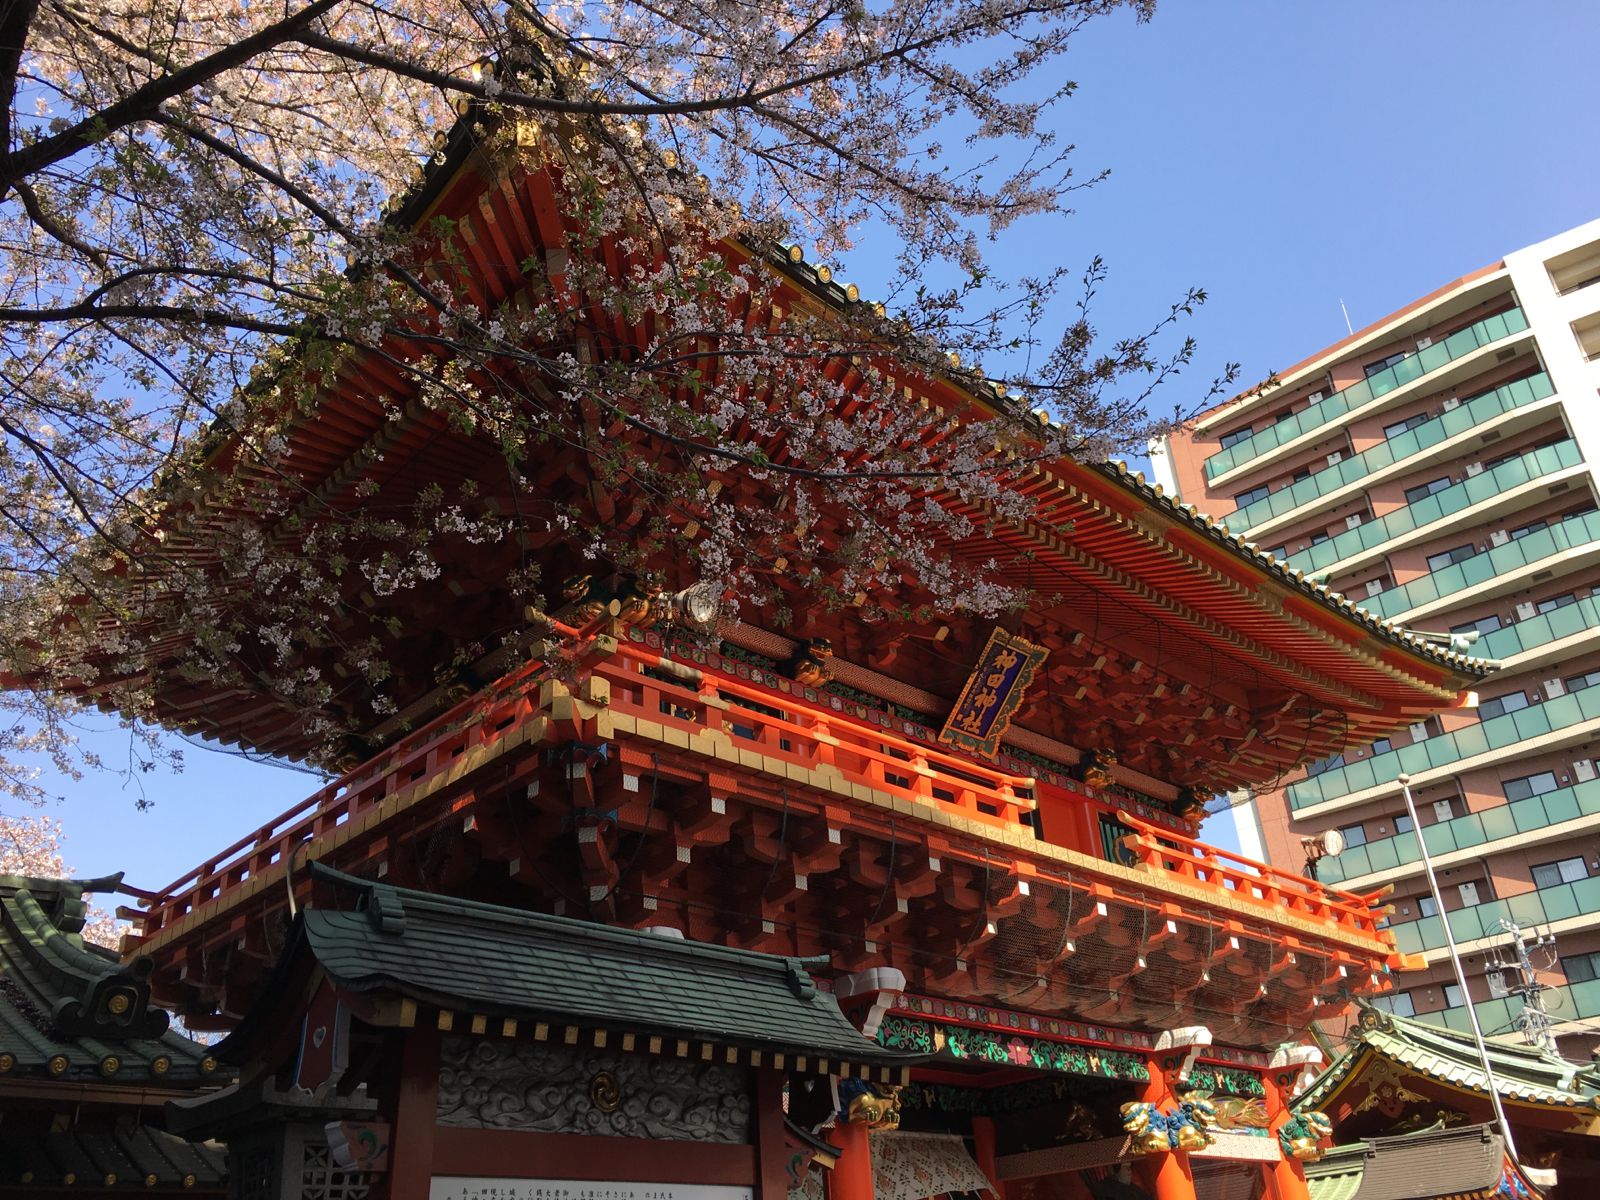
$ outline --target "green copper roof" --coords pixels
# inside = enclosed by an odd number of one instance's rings
[[[85,892],[113,889],[121,876],[99,881],[72,881],[0,875],[0,1087],[6,1078],[29,1076],[149,1086],[193,1087],[216,1067],[206,1047],[167,1029],[167,1014],[148,1006],[148,962],[122,965],[111,951],[85,943],[81,935],[87,909]]]
[[[613,1029],[878,1066],[903,1066],[922,1056],[878,1046],[846,1021],[833,995],[818,988],[807,969],[817,963],[475,902],[360,880],[314,863],[311,871],[342,901],[353,900],[353,908],[312,907],[302,913],[296,935],[338,988],[387,992],[451,1012]],[[270,1019],[263,1005],[218,1051],[229,1056],[252,1037],[249,1025]]]
[[[1366,1051],[1376,1053],[1418,1074],[1455,1087],[1488,1095],[1488,1082],[1472,1037],[1420,1021],[1384,1013],[1363,1003],[1357,1041],[1296,1100],[1296,1109],[1315,1109],[1350,1072]],[[1504,1098],[1574,1108],[1581,1106],[1600,1107],[1600,1079],[1592,1065],[1571,1062],[1538,1047],[1489,1042],[1488,1051],[1498,1093]]]

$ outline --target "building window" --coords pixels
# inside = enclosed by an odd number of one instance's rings
[[[1386,440],[1393,438],[1428,421],[1430,417],[1428,413],[1424,412],[1410,416],[1401,421],[1383,427],[1383,434]]]
[[[1391,738],[1381,738],[1372,743],[1371,748],[1371,754],[1376,755],[1390,752],[1393,748],[1393,744]]]
[[[1343,754],[1338,754],[1313,762],[1307,766],[1307,778],[1315,777],[1327,771],[1344,765],[1345,761]]]
[[[1414,504],[1427,497],[1450,486],[1452,481],[1448,475],[1405,489],[1404,496],[1407,504]]]
[[[1446,1008],[1457,1008],[1463,1006],[1463,994],[1459,985],[1446,983],[1443,987],[1445,1004]]]
[[[1517,801],[1556,790],[1558,784],[1553,772],[1546,771],[1505,781],[1501,785],[1508,801]]]
[[[1481,636],[1502,628],[1502,620],[1498,614],[1491,614],[1473,621],[1469,621],[1449,627],[1451,633],[1463,633],[1477,631]]]
[[[1313,472],[1307,467],[1294,473],[1290,483],[1297,483],[1309,479]]]
[[[1370,378],[1397,363],[1409,357],[1411,352],[1407,351],[1401,351],[1390,355],[1381,360],[1367,364],[1363,367],[1365,378]]]
[[[1600,978],[1600,952],[1589,952],[1577,955],[1561,957],[1560,962],[1569,984],[1589,981]]]
[[[1600,683],[1600,668],[1582,674],[1567,678],[1564,682],[1568,692],[1584,690]]]
[[[1271,490],[1269,485],[1263,484],[1257,487],[1235,495],[1236,506],[1242,508],[1268,496]]]
[[[1492,698],[1481,703],[1477,711],[1480,720],[1489,720],[1509,712],[1519,711],[1529,706],[1530,702],[1525,692],[1517,691]]]
[[[1535,606],[1539,614],[1544,614],[1576,602],[1577,598],[1576,594],[1567,594],[1538,601]]]
[[[1512,529],[1510,535],[1513,541],[1535,532],[1546,529],[1549,523],[1545,520],[1538,520]]]
[[[1339,831],[1344,837],[1346,848],[1354,848],[1364,844],[1368,841],[1363,824],[1358,823],[1345,827],[1341,827]]]
[[[1586,861],[1581,855],[1536,865],[1532,869],[1532,876],[1535,887],[1541,889],[1557,886],[1564,883],[1572,883],[1588,877],[1589,873]]]
[[[1411,817],[1406,813],[1399,813],[1392,818],[1395,835],[1413,832],[1414,826]]]
[[[1424,918],[1434,917],[1438,915],[1438,904],[1431,895],[1424,895],[1417,898],[1416,902],[1418,907],[1419,917]]]
[[[1427,557],[1426,563],[1430,572],[1437,571],[1473,556],[1478,552],[1476,546],[1472,544],[1458,546],[1446,551],[1436,553]]]
[[[1412,996],[1409,991],[1400,991],[1389,995],[1373,997],[1370,1002],[1373,1008],[1395,1015],[1400,1015],[1406,1017],[1413,1016],[1415,1012]]]
[[[1226,449],[1246,440],[1252,435],[1252,426],[1247,425],[1222,436],[1220,440],[1220,448]]]
[[[1287,545],[1281,545],[1268,551],[1269,555],[1280,560],[1287,559],[1288,555]]]

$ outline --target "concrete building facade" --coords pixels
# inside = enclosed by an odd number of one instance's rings
[[[1244,852],[1286,869],[1304,867],[1307,838],[1337,828],[1347,848],[1317,864],[1321,880],[1363,892],[1393,885],[1393,925],[1401,949],[1425,955],[1427,970],[1402,976],[1391,1008],[1464,1029],[1468,1017],[1444,949],[1445,916],[1467,960],[1470,992],[1486,1034],[1516,1037],[1523,1002],[1487,972],[1510,944],[1502,920],[1554,936],[1554,947],[1531,955],[1560,1047],[1571,1054],[1600,1043],[1600,831],[1600,281],[1599,219],[1518,252],[1432,292],[1201,417],[1151,449],[1156,481],[1305,575],[1412,630],[1478,636],[1470,652],[1503,664],[1480,691],[1480,706],[1431,719],[1356,753],[1324,760],[1234,810]],[[1436,863],[1446,912],[1436,912],[1420,862],[1419,831]],[[1405,814],[1399,776],[1411,778],[1422,830],[1414,830]]]

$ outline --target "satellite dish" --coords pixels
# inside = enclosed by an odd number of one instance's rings
[[[1337,829],[1329,829],[1316,836],[1315,841],[1323,856],[1337,856],[1345,849],[1347,844],[1345,836]]]

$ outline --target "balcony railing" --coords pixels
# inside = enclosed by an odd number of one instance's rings
[[[1512,309],[1464,328],[1397,363],[1263,429],[1208,458],[1203,467],[1207,479],[1212,480],[1315,429],[1331,423],[1371,402],[1480,348],[1526,330],[1527,322],[1520,309]]]
[[[1407,583],[1358,600],[1364,609],[1378,616],[1393,617],[1567,551],[1600,543],[1600,512],[1586,512],[1572,517],[1420,577]]]
[[[1422,839],[1432,856],[1436,857],[1481,846],[1504,838],[1545,829],[1586,816],[1600,815],[1600,780],[1592,780],[1429,825],[1422,829]],[[1327,857],[1318,862],[1318,879],[1328,883],[1338,883],[1421,861],[1416,832],[1407,832],[1346,849],[1335,857]]]
[[[1288,565],[1310,573],[1382,545],[1402,535],[1427,526],[1503,494],[1516,487],[1578,465],[1584,460],[1576,442],[1569,439],[1530,451],[1377,518],[1354,527],[1330,539],[1288,557]]]
[[[1499,387],[1380,443],[1367,450],[1280,489],[1227,515],[1226,520],[1231,530],[1246,536],[1257,526],[1368,477],[1389,466],[1482,425],[1500,415],[1541,401],[1555,394],[1549,375],[1541,373]]]
[[[1587,914],[1600,915],[1600,877],[1591,877],[1458,909],[1448,913],[1450,930],[1459,944],[1501,934],[1501,919],[1510,919],[1527,928]],[[1398,949],[1411,954],[1443,948],[1446,943],[1442,916],[1434,916],[1392,924]]]
[[[1593,980],[1548,989],[1542,993],[1546,1010],[1556,1024],[1600,1016],[1600,980]],[[1475,1005],[1479,1022],[1485,1034],[1491,1036],[1513,1032],[1515,1018],[1523,1009],[1523,1001],[1518,997],[1481,1001]],[[1459,1006],[1438,1012],[1424,1014],[1418,1019],[1442,1025],[1463,1033],[1472,1033],[1465,1007]]]
[[[1472,651],[1475,656],[1494,661],[1506,661],[1550,643],[1570,637],[1600,626],[1600,604],[1593,595],[1493,631],[1482,637]]]
[[[1288,788],[1291,808],[1299,810],[1397,781],[1401,773],[1416,777],[1430,771],[1600,718],[1600,688],[1589,688],[1506,714],[1327,771]]]

